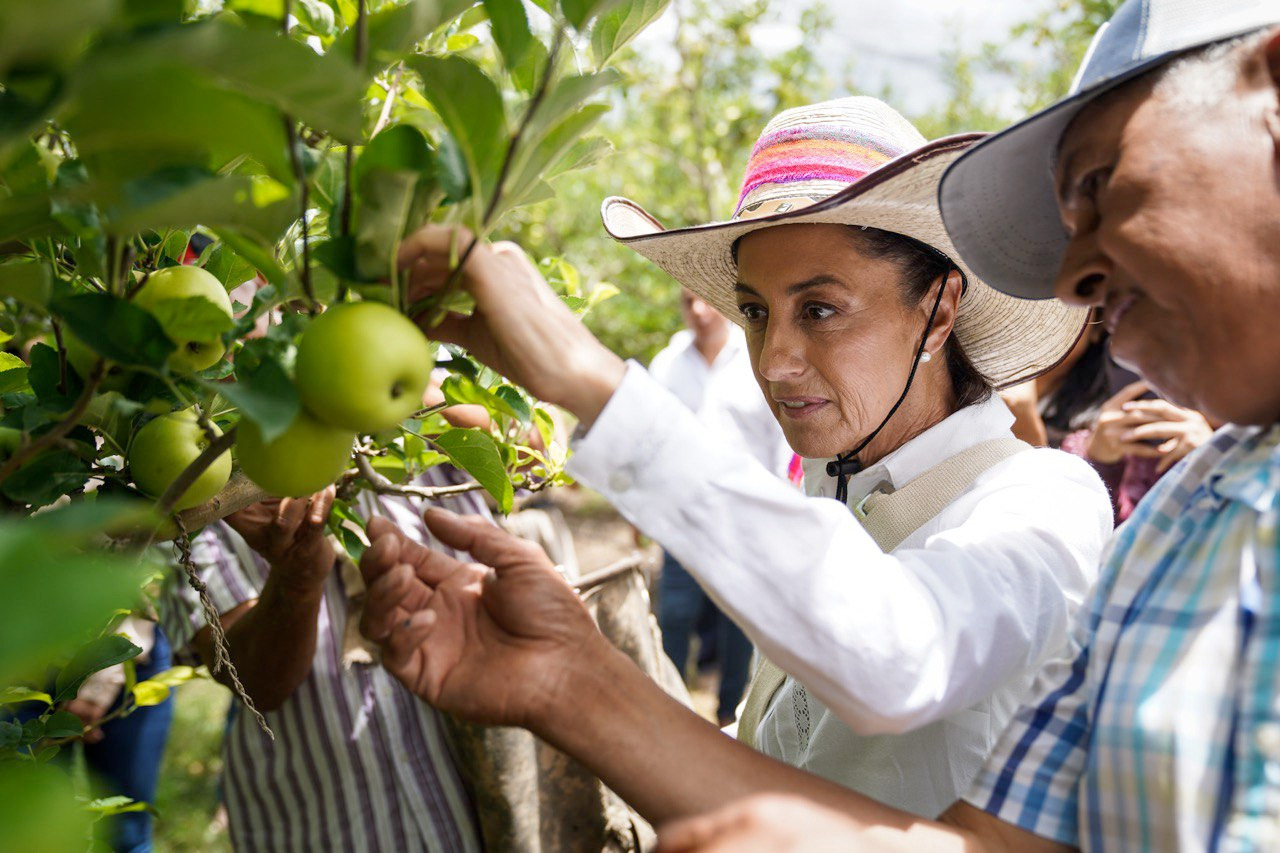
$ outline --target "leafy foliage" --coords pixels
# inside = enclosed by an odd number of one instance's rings
[[[522,206],[550,197],[548,180],[593,163],[604,146],[585,135],[607,109],[604,93],[620,79],[603,64],[666,7],[666,0],[567,0],[528,7],[520,0],[166,0],[152,3],[55,0],[0,8],[0,294],[0,507],[20,520],[0,520],[0,570],[7,587],[0,611],[0,703],[27,711],[22,719],[0,717],[0,790],[14,789],[14,763],[43,764],[84,730],[62,706],[94,672],[123,664],[128,678],[122,712],[163,701],[172,687],[196,675],[185,667],[133,684],[131,660],[139,649],[113,629],[118,617],[144,605],[144,589],[157,570],[139,557],[146,541],[186,534],[166,520],[185,488],[230,443],[238,422],[252,423],[267,442],[281,436],[303,409],[292,369],[298,342],[318,312],[346,301],[373,300],[407,312],[410,298],[394,256],[403,236],[427,222],[464,224],[483,239]],[[410,493],[413,477],[446,462],[468,473],[504,513],[512,508],[516,490],[562,483],[565,452],[548,413],[518,389],[455,349],[444,367],[446,401],[485,407],[489,425],[459,430],[437,406],[425,408],[391,430],[359,437],[356,460],[336,475],[341,494],[331,523],[358,556],[360,520],[349,510],[358,490]],[[206,438],[162,496],[143,499],[131,477],[134,436],[152,417],[192,411]],[[186,264],[204,269],[186,289],[134,299],[156,271]],[[36,780],[30,797],[0,798],[0,823],[39,800],[57,811],[61,787]],[[144,807],[124,798],[88,802],[87,812],[98,817]],[[206,523],[224,510],[219,499],[181,514],[186,523]],[[84,838],[81,820],[67,823],[71,836]],[[466,307],[453,293],[440,306]]]

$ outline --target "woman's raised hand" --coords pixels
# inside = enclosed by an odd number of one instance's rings
[[[527,389],[539,399],[562,406],[590,426],[626,373],[623,361],[601,344],[555,294],[520,247],[508,242],[490,246],[481,242],[472,249],[461,275],[461,284],[477,303],[472,316],[449,315],[433,328],[424,328],[433,337],[465,347],[475,357]],[[465,253],[473,238],[467,230],[430,224],[406,238],[399,248],[398,264],[408,272],[410,297],[415,301],[439,292],[448,283],[454,262]]]
[[[479,723],[538,727],[539,716],[552,713],[566,699],[561,686],[575,666],[591,666],[593,649],[608,654],[612,651],[575,593],[538,546],[509,534],[481,518],[463,516],[433,508],[424,515],[429,530],[446,546],[469,553],[479,562],[465,563],[409,540],[394,524],[377,518],[369,523],[371,542],[360,563],[368,588],[360,630],[382,647],[382,662],[389,671],[415,694],[443,710]]]

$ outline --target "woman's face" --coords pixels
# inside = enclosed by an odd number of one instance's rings
[[[934,302],[933,294],[912,307],[904,304],[900,268],[892,262],[868,256],[856,246],[846,225],[807,224],[775,227],[751,233],[739,243],[737,298],[744,320],[751,361],[758,382],[794,451],[806,458],[824,458],[849,451],[882,422],[902,392]],[[927,426],[946,415],[950,383],[943,358],[937,357],[919,369],[907,401],[883,432],[887,445],[878,456],[895,448],[924,416]],[[949,332],[956,300],[944,298],[926,347],[936,357]]]

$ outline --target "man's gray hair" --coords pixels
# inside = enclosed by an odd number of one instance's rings
[[[1262,43],[1272,31],[1271,27],[1267,27],[1190,51],[1157,71],[1152,93],[1179,105],[1194,108],[1204,108],[1218,102],[1235,84],[1241,69],[1241,59],[1244,52]]]

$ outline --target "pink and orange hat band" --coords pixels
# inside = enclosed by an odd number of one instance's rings
[[[851,185],[876,168],[910,150],[897,141],[847,126],[833,123],[782,128],[764,133],[756,143],[746,171],[735,217],[740,213],[748,198],[755,190],[763,186],[823,182]]]

